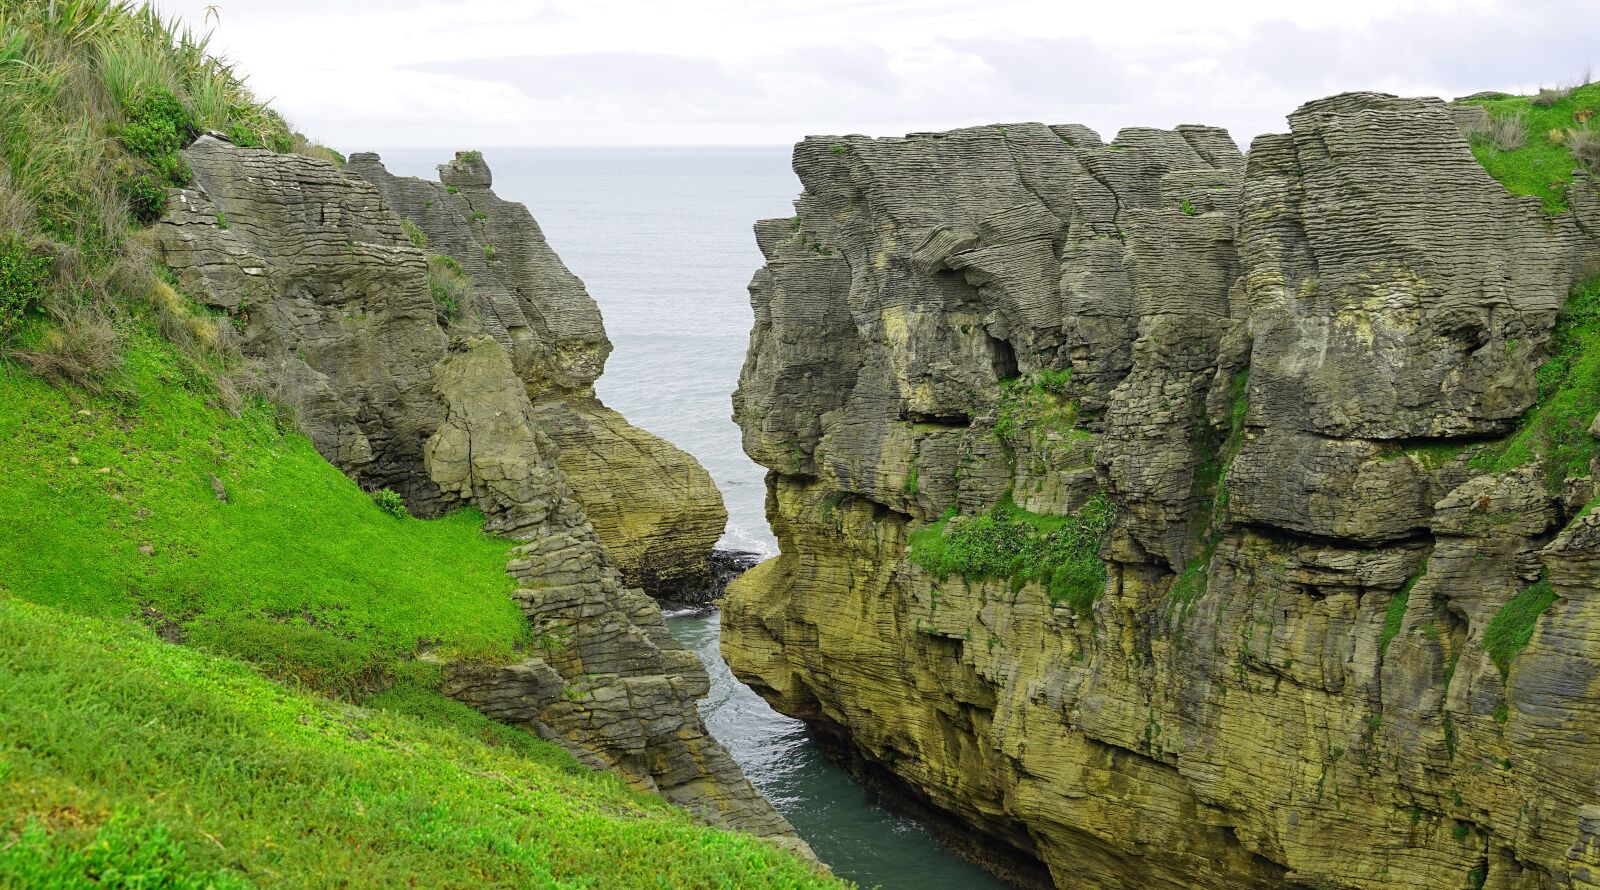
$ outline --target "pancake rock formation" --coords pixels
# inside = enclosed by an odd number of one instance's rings
[[[342,171],[323,161],[246,148],[206,135],[185,150],[193,185],[173,192],[157,232],[163,256],[189,294],[232,317],[247,358],[283,404],[291,405],[319,451],[367,489],[393,488],[419,516],[471,503],[486,515],[486,527],[519,541],[507,565],[536,641],[524,661],[510,665],[445,664],[446,692],[493,717],[556,741],[595,768],[608,768],[709,820],[806,849],[705,728],[696,709],[709,684],[698,658],[670,636],[656,603],[633,585],[641,579],[672,583],[706,574],[710,549],[726,521],[720,499],[706,472],[684,453],[630,425],[596,400],[591,389],[610,349],[596,306],[551,250],[524,207],[495,198],[481,156],[467,152],[441,168],[442,184],[391,177],[374,155],[356,155]]]
[[[756,321],[734,408],[748,454],[770,469],[768,509],[782,552],[733,583],[723,609],[723,652],[737,674],[779,708],[848,745],[864,768],[984,839],[995,861],[1035,862],[1058,888],[1600,887],[1600,514],[1587,427],[1554,431],[1556,450],[1527,435],[1542,391],[1534,373],[1559,344],[1558,314],[1599,268],[1600,196],[1581,174],[1567,191],[1570,212],[1546,216],[1538,199],[1513,197],[1477,163],[1445,102],[1360,93],[1313,101],[1291,114],[1289,134],[1260,136],[1246,156],[1216,128],[1125,129],[1109,144],[1082,126],[1005,125],[894,139],[810,138],[796,146],[797,217],[756,224],[766,264],[750,285]]]

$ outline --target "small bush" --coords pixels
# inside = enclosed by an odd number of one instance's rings
[[[117,136],[129,153],[148,164],[158,177],[175,185],[186,185],[189,179],[188,167],[178,152],[197,136],[195,122],[175,96],[164,90],[152,90],[140,96],[125,111],[126,121]]]
[[[486,261],[493,261],[496,255],[496,248],[492,245],[486,243],[483,247],[483,251]]]
[[[404,518],[410,515],[401,495],[388,488],[382,488],[372,493],[373,502],[384,512],[397,518]]]
[[[0,344],[5,343],[28,314],[41,308],[52,267],[52,257],[36,255],[26,244],[8,236],[0,239]]]
[[[1572,131],[1567,134],[1565,144],[1577,160],[1593,170],[1600,171],[1600,130],[1586,128]]]
[[[133,217],[141,223],[150,224],[159,219],[164,211],[167,191],[166,184],[150,173],[140,173],[125,177],[120,184],[121,191]]]

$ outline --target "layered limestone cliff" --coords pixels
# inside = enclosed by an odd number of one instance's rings
[[[735,582],[723,606],[723,651],[736,673],[778,707],[849,743],[865,763],[985,837],[1001,858],[1038,859],[1059,887],[1600,887],[1600,522],[1588,418],[1554,429],[1534,372],[1559,346],[1558,311],[1597,266],[1600,196],[1581,175],[1569,190],[1570,213],[1547,217],[1537,199],[1513,197],[1476,162],[1455,121],[1469,113],[1435,101],[1356,93],[1309,103],[1290,116],[1290,134],[1260,137],[1246,158],[1221,130],[1124,130],[1109,144],[1084,127],[1019,124],[892,139],[811,138],[796,147],[797,217],[756,225],[767,263],[750,285],[757,320],[734,409],[750,456],[770,468],[768,509],[782,552]]]
[[[413,511],[426,516],[469,503],[484,511],[487,527],[520,541],[507,565],[536,642],[525,661],[510,665],[446,664],[446,692],[494,717],[558,742],[595,768],[608,768],[717,824],[737,827],[803,850],[804,845],[705,730],[696,708],[709,683],[698,658],[670,636],[656,603],[629,583],[639,577],[684,578],[701,571],[724,521],[721,502],[705,471],[678,450],[632,427],[594,399],[592,386],[610,349],[593,302],[550,250],[524,207],[494,198],[481,157],[466,154],[441,169],[445,185],[391,178],[372,155],[359,155],[342,171],[325,162],[240,147],[207,135],[184,151],[194,181],[169,197],[168,210],[156,231],[164,259],[189,294],[232,319],[248,360],[298,416],[319,451],[364,486],[399,491]],[[621,571],[607,544],[626,555]]]

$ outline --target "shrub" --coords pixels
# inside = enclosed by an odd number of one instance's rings
[[[384,512],[397,518],[404,518],[410,515],[402,496],[386,487],[372,492],[373,502]]]
[[[122,180],[120,187],[130,212],[137,221],[144,224],[149,224],[158,220],[164,211],[167,191],[167,186],[150,173],[141,173],[128,176]]]
[[[118,138],[130,154],[148,164],[158,177],[178,186],[187,184],[189,177],[187,166],[178,152],[192,141],[197,134],[195,122],[175,96],[164,90],[152,90],[141,95],[125,110],[126,122],[119,131]]]
[[[52,265],[52,257],[37,255],[25,244],[13,237],[7,236],[0,239],[0,344],[5,343],[28,314],[41,308]]]

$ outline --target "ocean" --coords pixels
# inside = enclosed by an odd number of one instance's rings
[[[712,473],[731,514],[721,546],[771,556],[778,549],[764,516],[764,470],[743,454],[730,402],[744,358],[753,319],[746,286],[763,261],[751,230],[756,219],[794,215],[790,203],[801,187],[789,168],[789,148],[636,148],[632,147],[485,149],[498,196],[526,204],[563,260],[585,283],[599,305],[615,349],[596,387],[599,398],[638,426],[667,439],[695,456]],[[713,688],[701,707],[708,727],[756,784],[839,876],[886,890],[981,890],[1005,886],[941,846],[922,825],[877,806],[868,792],[822,755],[805,725],[775,712],[730,673],[718,651],[718,618],[714,609],[669,614],[669,625],[707,664]],[[380,150],[390,172],[433,178],[452,150]]]

